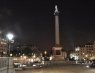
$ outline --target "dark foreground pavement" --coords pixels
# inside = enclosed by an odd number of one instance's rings
[[[40,67],[33,67],[35,68],[31,67],[30,67],[24,70],[20,71],[16,71],[16,73],[95,73],[95,68],[86,68],[85,66],[81,65],[64,65],[58,66],[60,65],[56,65],[52,66],[47,66],[39,68]]]

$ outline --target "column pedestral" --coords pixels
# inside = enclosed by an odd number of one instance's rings
[[[62,48],[64,47],[53,47],[52,50],[53,52],[52,56],[53,54],[53,59],[51,59],[55,61],[64,60],[64,58],[62,54]]]

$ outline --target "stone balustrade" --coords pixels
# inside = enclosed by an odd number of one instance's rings
[[[8,63],[8,58],[4,58],[6,57],[2,58],[1,56],[0,61],[0,69],[4,67],[7,67]]]
[[[44,61],[44,65],[58,65],[71,64],[76,64],[76,62],[74,61]]]
[[[13,65],[13,58],[9,57],[0,57],[0,73],[15,73]]]

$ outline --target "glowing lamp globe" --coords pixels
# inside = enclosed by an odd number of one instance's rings
[[[13,36],[13,34],[8,34],[7,36],[9,40],[12,40]]]

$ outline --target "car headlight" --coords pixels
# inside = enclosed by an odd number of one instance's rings
[[[86,67],[89,68],[88,64]]]
[[[34,63],[33,66],[36,66]]]

